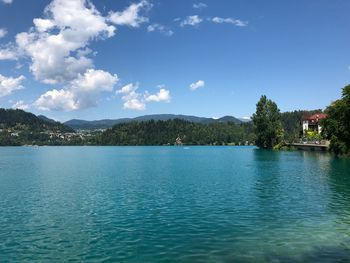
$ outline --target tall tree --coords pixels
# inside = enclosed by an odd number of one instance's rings
[[[281,121],[281,115],[276,103],[271,100],[267,99],[267,98],[264,94],[260,99],[256,105],[256,113],[254,114],[252,119],[254,124],[254,129],[256,137],[256,146],[264,148],[273,148],[277,144],[278,144],[283,136],[283,131]]]
[[[334,102],[329,106],[327,107],[325,111],[328,116],[323,122],[323,129],[322,133],[326,138],[330,139],[330,150],[337,154],[346,154],[350,153],[350,84],[349,86],[344,87],[342,93],[342,98]]]

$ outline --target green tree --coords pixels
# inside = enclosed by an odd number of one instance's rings
[[[260,99],[256,105],[256,112],[253,116],[252,120],[253,120],[255,134],[256,136],[256,140],[255,142],[258,147],[267,148],[272,148],[281,141],[283,135],[283,131],[281,121],[281,116],[280,111],[277,106],[276,103],[271,100],[267,99],[267,98],[264,94]]]
[[[325,111],[328,116],[323,122],[323,127],[322,134],[328,139],[330,139],[330,150],[338,155],[342,154],[346,154],[350,153],[350,84],[349,86],[344,87],[342,93],[342,98],[334,102],[329,106],[327,107]]]

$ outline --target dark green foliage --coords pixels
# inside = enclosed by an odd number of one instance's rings
[[[254,114],[252,119],[254,124],[254,129],[256,137],[255,143],[258,147],[267,148],[272,148],[281,141],[283,135],[283,131],[281,121],[281,116],[280,111],[277,106],[276,103],[271,100],[267,99],[266,95],[262,95],[256,106],[256,113]]]
[[[152,120],[143,122],[134,122],[119,124],[115,125],[112,129],[108,129],[103,133],[98,141],[103,145],[173,145],[177,137],[179,136],[184,144],[191,145],[220,145],[232,143],[239,144],[247,141],[252,142],[254,138],[253,132],[251,124],[220,123],[200,124],[178,119],[162,121],[156,121]]]
[[[327,107],[325,111],[328,116],[327,118],[323,120],[323,129],[322,134],[327,137],[330,141],[330,150],[338,155],[343,154],[350,154],[350,85],[343,87],[342,98],[334,102],[329,106]]]

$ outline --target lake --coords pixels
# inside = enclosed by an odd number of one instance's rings
[[[25,147],[0,147],[0,261],[33,261],[134,262],[334,262],[338,260],[350,261],[350,159],[334,157],[325,153],[305,152],[277,152],[257,149],[252,147]]]

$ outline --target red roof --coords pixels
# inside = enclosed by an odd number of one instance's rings
[[[313,122],[318,122],[320,120],[327,118],[327,115],[323,113],[317,113],[311,116],[305,116],[304,115],[303,120],[307,120]]]

